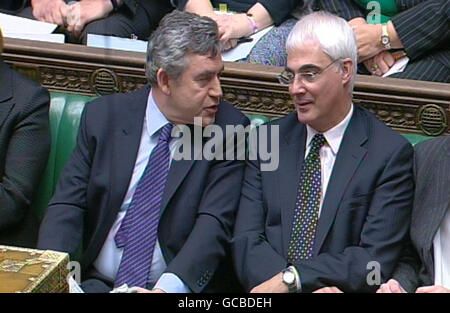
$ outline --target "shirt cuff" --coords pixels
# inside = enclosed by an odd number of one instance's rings
[[[158,280],[153,288],[154,289],[160,289],[167,293],[189,293],[191,292],[187,285],[183,283],[183,282],[179,277],[172,273],[165,273],[161,275],[161,276]]]

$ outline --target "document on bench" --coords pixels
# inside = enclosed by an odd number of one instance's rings
[[[4,37],[13,38],[33,40],[52,42],[64,43],[65,37],[63,34],[51,34],[56,29],[57,25],[16,16],[2,13],[0,13],[0,26],[2,30]]]
[[[147,41],[137,40],[138,39],[123,38],[111,36],[107,36],[92,34],[88,34],[87,39],[87,46],[100,48],[121,50],[125,51],[142,52],[146,53],[147,49]]]
[[[234,48],[229,50],[222,53],[222,60],[232,62],[246,58],[250,53],[253,48],[260,39],[268,32],[274,27],[270,26],[250,36],[250,37],[254,39],[250,42],[247,42],[239,44]]]

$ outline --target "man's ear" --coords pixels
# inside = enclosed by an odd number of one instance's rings
[[[160,68],[157,72],[157,84],[160,90],[166,95],[170,95],[170,90],[169,81],[170,79],[168,75],[164,70]]]
[[[354,66],[356,66],[351,59],[347,58],[343,60],[341,70],[342,78],[342,82],[344,85],[348,83],[351,79],[354,74]]]

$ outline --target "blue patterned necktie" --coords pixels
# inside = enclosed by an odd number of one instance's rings
[[[288,261],[292,263],[297,260],[302,259],[307,259],[311,258],[314,244],[315,233],[318,220],[318,215],[322,190],[321,181],[321,171],[320,150],[326,141],[325,137],[321,134],[316,134],[312,139],[310,151],[303,164],[301,171],[293,223],[291,236],[288,248]]]
[[[157,145],[156,145],[151,154],[143,174],[140,179],[133,196],[132,200],[123,220],[120,227],[115,236],[116,247],[124,249],[117,276],[115,282],[115,287],[121,286],[125,283],[131,286],[135,286],[146,288],[149,276],[153,253],[157,237],[157,232],[162,199],[168,175],[170,158],[169,141],[171,137],[172,124],[167,124],[161,129]]]

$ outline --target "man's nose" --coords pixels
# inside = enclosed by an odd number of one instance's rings
[[[216,76],[214,79],[214,80],[210,89],[210,96],[214,97],[218,97],[219,98],[223,96],[222,88],[221,87],[220,78]]]
[[[289,86],[289,91],[291,95],[297,94],[301,94],[306,92],[305,84],[303,82],[301,78],[296,75],[293,80],[293,81]]]

